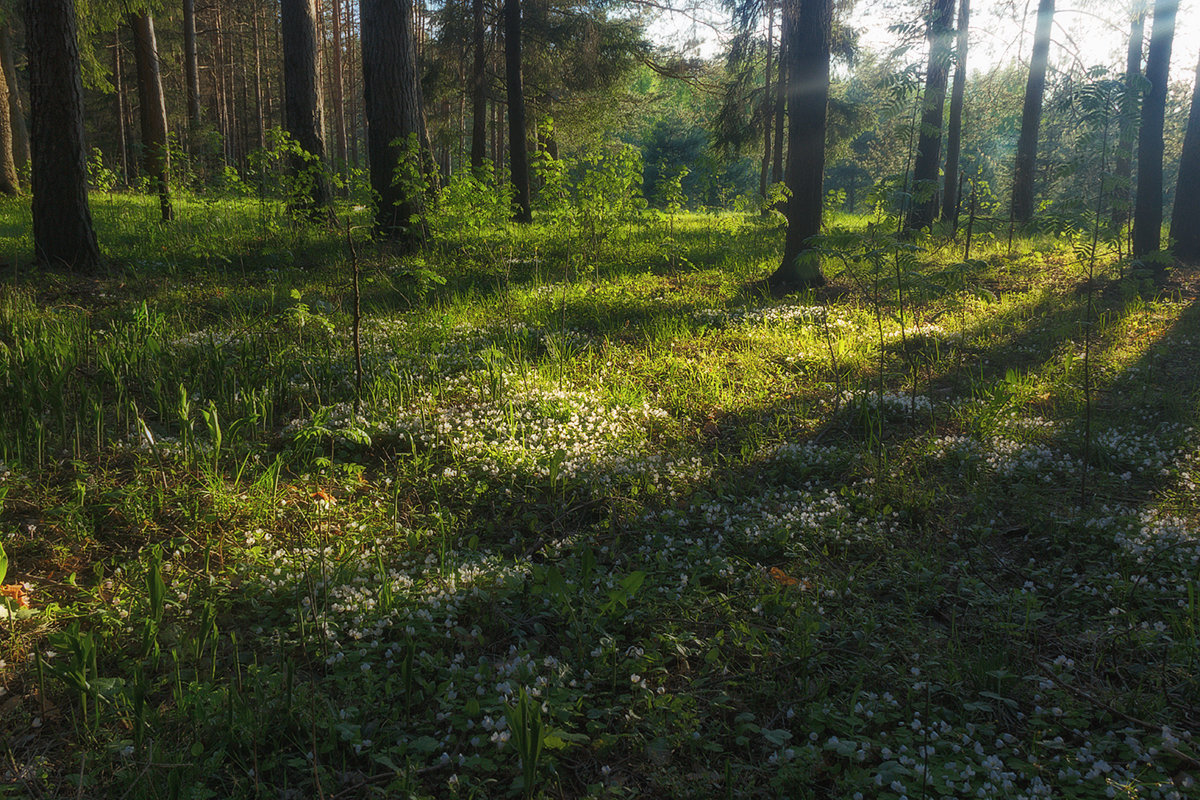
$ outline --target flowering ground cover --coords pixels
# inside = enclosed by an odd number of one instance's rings
[[[564,226],[436,232],[423,255],[401,258],[362,242],[361,376],[356,366],[350,264],[339,232],[268,224],[257,205],[179,202],[175,228],[123,229],[155,211],[141,200],[113,196],[96,210],[116,271],[99,282],[17,268],[0,283],[0,546],[0,695],[0,797],[505,797],[1186,798],[1200,793],[1200,532],[1195,482],[1200,478],[1200,312],[1189,274],[1153,284],[1114,258],[1100,258],[1090,285],[1067,236],[977,242],[975,260],[955,262],[956,243],[918,238],[892,263],[869,220],[840,220],[827,290],[778,300],[755,289],[778,257],[778,220],[734,214],[645,219],[585,243]]]

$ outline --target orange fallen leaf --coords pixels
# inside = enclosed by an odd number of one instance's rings
[[[802,590],[806,590],[812,587],[808,580],[798,579],[789,575],[778,567],[771,567],[768,571],[769,577],[781,585],[787,587],[796,587]]]
[[[318,490],[312,493],[311,498],[324,502],[330,505],[336,505],[336,499],[332,496],[323,490]]]
[[[11,585],[0,585],[0,597],[10,598],[16,602],[19,607],[27,608],[30,606],[29,599],[29,594],[24,584],[13,584]]]

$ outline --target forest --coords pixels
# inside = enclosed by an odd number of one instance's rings
[[[1031,798],[1200,798],[1200,140],[1200,30],[1180,0],[1027,0],[0,0],[0,798]]]

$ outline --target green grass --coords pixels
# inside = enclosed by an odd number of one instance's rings
[[[590,237],[572,229],[439,226],[422,255],[399,257],[365,239],[365,210],[350,212],[363,277],[362,394],[356,397],[346,232],[294,223],[273,203],[179,199],[175,225],[157,224],[151,199],[115,195],[92,198],[111,273],[89,281],[30,268],[27,204],[0,206],[0,409],[0,541],[9,560],[6,582],[26,585],[30,609],[10,599],[0,617],[0,796],[182,797],[1195,797],[1200,696],[1200,550],[1196,499],[1200,334],[1191,275],[1149,287],[1102,258],[1089,326],[1084,273],[1066,239],[977,236],[972,262],[960,263],[962,241],[895,242],[863,218],[840,218],[825,263],[832,285],[818,293],[771,300],[755,288],[779,258],[779,222],[732,214],[642,218]]]

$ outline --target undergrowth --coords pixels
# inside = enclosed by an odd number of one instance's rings
[[[300,225],[264,201],[178,200],[174,226],[151,223],[152,201],[116,195],[94,200],[112,274],[89,282],[28,268],[27,205],[4,201],[0,249],[13,254],[0,288],[0,541],[8,563],[0,635],[0,796],[71,797],[1196,797],[1200,648],[1200,538],[1196,535],[1198,307],[1185,275],[1163,288],[1141,284],[1109,256],[1096,265],[1094,312],[1088,317],[1084,270],[1065,237],[1005,238],[978,231],[971,261],[952,239],[895,240],[888,222],[842,217],[823,243],[830,288],[777,301],[754,289],[778,259],[778,220],[745,214],[635,213],[624,219],[550,212],[541,226],[434,224],[421,255],[401,257],[367,241],[365,210],[347,211],[363,269],[362,391],[356,392],[346,231]],[[1092,436],[1082,432],[1084,403],[1092,403]]]

